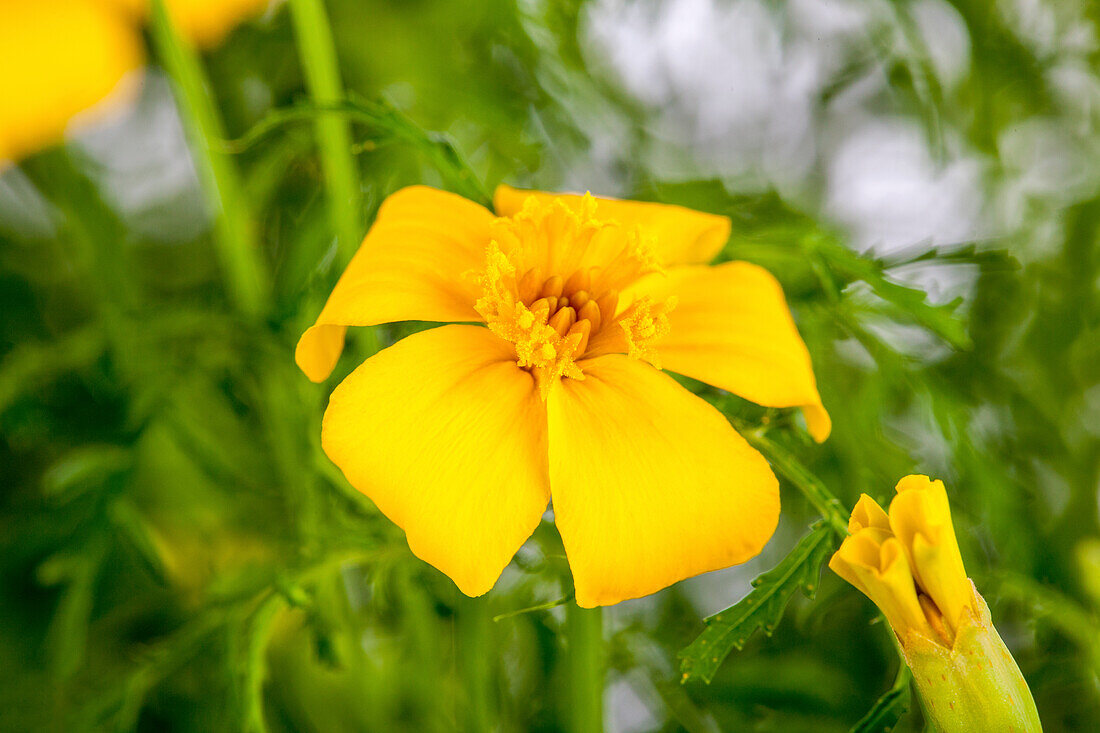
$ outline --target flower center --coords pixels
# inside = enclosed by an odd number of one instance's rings
[[[619,351],[656,363],[652,342],[669,331],[667,313],[676,304],[671,300],[655,305],[647,298],[639,299],[620,311],[620,290],[644,274],[661,271],[646,233],[595,218],[596,201],[587,195],[577,210],[556,199],[544,203],[531,196],[520,213],[495,220],[484,271],[477,276],[483,293],[474,306],[491,330],[514,345],[518,365],[534,373],[544,398],[554,380],[564,377],[584,379],[577,362],[583,357]]]

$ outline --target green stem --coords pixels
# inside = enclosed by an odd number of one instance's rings
[[[847,536],[848,514],[843,505],[826,487],[823,482],[807,469],[786,449],[765,437],[759,430],[747,429],[739,425],[739,430],[749,443],[764,455],[777,470],[796,486],[841,537]]]
[[[317,115],[314,121],[329,200],[330,216],[338,241],[343,261],[348,261],[358,246],[361,232],[359,183],[354,159],[351,153],[351,140],[347,120],[337,115]],[[314,102],[322,105],[342,102],[345,97],[329,22],[322,0],[290,0],[289,7],[308,88]]]
[[[603,733],[604,654],[603,641],[603,617],[601,608],[585,609],[571,603],[567,608],[566,630],[569,656],[569,673],[571,732],[576,733]]]
[[[228,158],[215,147],[226,136],[196,51],[176,30],[162,0],[152,0],[151,35],[162,65],[173,82],[174,94],[187,131],[191,148],[215,221],[215,245],[231,299],[240,311],[251,316],[259,315],[264,309],[267,286],[262,260],[253,242],[252,227],[238,174]]]
[[[491,662],[493,655],[490,636],[491,631],[488,602],[483,598],[471,598],[461,596],[457,617],[458,652],[465,693],[465,703],[462,707],[464,721],[463,730],[474,731],[492,731]]]

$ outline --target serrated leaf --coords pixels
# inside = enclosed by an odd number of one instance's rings
[[[392,105],[384,101],[355,98],[340,102],[325,104],[298,104],[293,107],[272,110],[239,139],[222,141],[219,148],[225,153],[239,153],[248,149],[265,136],[289,123],[301,120],[311,120],[320,115],[340,115],[357,124],[365,125],[371,132],[370,143],[375,146],[386,138],[402,141],[421,151],[457,193],[486,206],[491,205],[491,198],[450,137],[442,133],[424,130]]]
[[[967,350],[973,345],[965,324],[956,313],[962,299],[941,305],[935,305],[929,302],[924,291],[901,284],[885,276],[884,265],[880,260],[855,253],[840,243],[824,238],[814,239],[815,250],[824,260],[833,273],[849,282],[858,280],[865,282],[878,297],[906,314],[923,327],[931,331],[956,349]]]
[[[903,715],[909,710],[911,699],[911,689],[910,684],[911,672],[902,660],[897,677],[893,686],[879,698],[869,712],[850,729],[850,733],[884,733],[893,729]]]
[[[769,636],[779,622],[788,603],[796,590],[801,590],[808,597],[812,598],[816,588],[822,565],[834,549],[836,534],[824,521],[813,524],[810,531],[776,567],[753,580],[754,589],[735,605],[705,620],[706,628],[700,636],[680,653],[683,683],[693,678],[700,678],[709,683],[725,658],[734,648],[741,649],[752,634],[761,627]]]

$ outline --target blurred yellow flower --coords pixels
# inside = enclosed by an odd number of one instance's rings
[[[180,33],[199,45],[206,46],[216,45],[241,21],[262,11],[271,4],[273,0],[164,0],[167,9]],[[126,8],[136,17],[145,21],[150,15],[151,0],[99,0],[103,2]]]
[[[1027,684],[991,622],[988,607],[966,575],[951,518],[947,495],[943,482],[912,474],[899,481],[888,515],[871,497],[862,494],[849,520],[849,535],[829,563],[831,569],[866,595],[879,607],[896,634],[937,728],[945,733],[956,731],[1040,730],[1037,713]]]
[[[13,160],[59,141],[69,123],[79,116],[86,119],[102,113],[115,103],[129,98],[137,84],[122,84],[123,80],[143,64],[142,40],[123,13],[96,0],[0,0],[0,107],[0,161]]]
[[[729,237],[729,219],[673,206],[498,188],[494,201],[498,216],[458,196],[425,187],[409,187],[390,196],[318,318],[299,340],[295,360],[312,381],[325,380],[339,359],[347,327],[411,320],[486,324],[444,326],[412,335],[367,360],[334,390],[324,418],[322,441],[325,451],[355,486],[406,532],[411,551],[449,576],[470,596],[486,593],[539,522],[551,497],[581,606],[605,605],[654,592],[684,578],[745,561],[758,553],[775,529],[779,511],[778,483],[767,464],[711,405],[684,389],[655,366],[699,379],[767,406],[803,408],[813,437],[823,441],[831,427],[815,386],[809,356],[792,320],[779,285],[767,271],[742,261],[707,267]]]
[[[144,48],[139,25],[148,16],[149,0],[0,0],[0,127],[0,163],[12,161],[60,141],[69,125],[90,121],[129,102],[138,86],[139,75],[134,73],[144,65]],[[217,42],[239,21],[267,6],[270,0],[167,0],[168,9],[183,34],[206,46]]]

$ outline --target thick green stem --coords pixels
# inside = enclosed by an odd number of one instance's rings
[[[347,120],[339,115],[323,114],[315,116],[315,125],[323,171],[325,175],[332,225],[338,240],[343,261],[349,261],[359,242],[361,232],[359,183],[354,159],[351,153],[351,140]],[[321,0],[290,0],[289,7],[297,40],[300,58],[309,91],[314,102],[322,105],[342,102],[345,97],[329,22]]]
[[[151,35],[161,63],[172,81],[176,100],[188,134],[191,150],[215,219],[215,245],[230,296],[238,310],[254,317],[264,310],[267,291],[267,281],[261,259],[253,241],[252,226],[237,172],[228,158],[215,147],[226,137],[198,56],[193,47],[177,32],[162,0],[152,0]]]
[[[786,449],[765,437],[760,431],[749,429],[739,426],[742,434],[750,444],[763,454],[779,473],[791,481],[819,512],[841,537],[847,536],[848,513],[841,502],[827,489],[823,482],[808,470]]]
[[[567,626],[566,630],[569,656],[570,726],[571,733],[603,733],[603,702],[605,662],[603,640],[603,619],[602,608],[584,609],[570,603],[567,607]]]
[[[461,713],[464,731],[488,731],[493,729],[493,707],[491,683],[492,677],[491,660],[495,657],[490,636],[492,630],[488,604],[484,598],[468,598],[462,595],[457,617],[458,651],[465,695]]]

